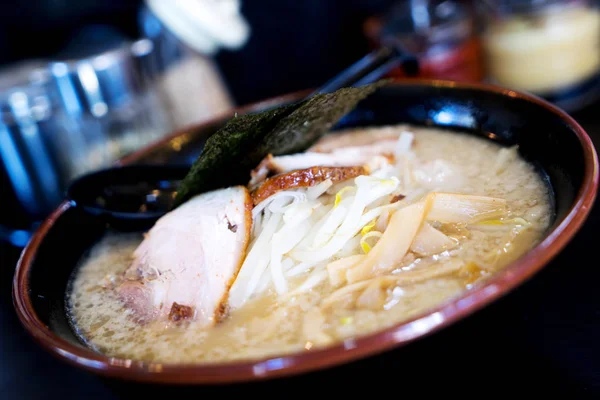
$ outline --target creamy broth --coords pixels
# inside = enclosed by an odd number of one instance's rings
[[[473,288],[531,248],[542,238],[552,220],[551,196],[545,182],[529,163],[492,142],[472,136],[429,128],[408,127],[415,137],[414,153],[423,162],[441,160],[450,164],[460,177],[460,186],[451,188],[453,193],[498,197],[506,200],[510,219],[524,219],[527,223],[527,230],[495,229],[493,223],[479,230],[457,225],[438,225],[440,231],[458,240],[458,247],[433,256],[421,257],[409,254],[395,272],[426,271],[432,267],[460,262],[462,266],[458,271],[413,283],[401,281],[385,287],[383,306],[379,308],[364,308],[339,301],[326,308],[322,306],[323,300],[337,290],[326,280],[310,290],[282,300],[271,287],[232,312],[213,328],[203,328],[191,322],[176,324],[164,321],[141,326],[134,322],[113,289],[130,263],[133,251],[142,240],[142,234],[109,233],[94,247],[76,272],[69,297],[71,317],[78,333],[90,347],[109,356],[170,363],[194,363],[266,357],[312,350],[383,329],[419,315]],[[292,289],[306,281],[308,273],[290,279],[288,283]],[[373,128],[374,131],[406,128],[400,127]]]

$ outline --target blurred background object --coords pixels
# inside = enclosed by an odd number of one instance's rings
[[[20,226],[43,218],[59,203],[68,184],[80,175],[109,165],[124,155],[156,140],[171,129],[163,106],[151,88],[145,84],[143,71],[139,59],[151,51],[151,43],[147,43],[143,52],[138,50],[145,45],[144,40],[131,43],[119,40],[109,48],[100,48],[85,41],[88,53],[84,54],[79,51],[80,47],[67,47],[56,60],[15,65],[0,72],[0,78],[3,82],[0,97],[3,114],[0,123],[0,149],[3,171],[3,201],[14,200],[15,208],[3,207],[0,221],[4,227],[15,223]],[[98,34],[103,28],[93,27],[83,32]],[[22,223],[13,220],[17,214],[27,217]]]
[[[154,46],[154,74],[156,89],[164,100],[167,112],[171,117],[173,129],[179,129],[226,112],[232,108],[234,103],[214,59],[220,49],[238,50],[247,42],[249,34],[249,26],[240,13],[240,2],[236,0],[223,0],[166,2],[162,0],[148,0],[140,12],[140,24],[141,34],[151,40]]]
[[[432,1],[428,0],[409,0],[396,2],[383,16],[372,16],[364,23],[364,31],[373,46],[390,45],[400,46],[418,57],[420,64],[419,76],[423,78],[444,79],[468,82],[477,82],[483,78],[483,69],[481,59],[480,41],[478,36],[476,15],[471,3],[459,0]],[[404,71],[397,69],[390,74],[395,77],[405,77]]]
[[[481,9],[483,30],[482,39],[489,80],[500,85],[537,94],[547,98],[568,111],[580,109],[597,99],[600,91],[600,3],[595,0],[481,0],[479,4]]]

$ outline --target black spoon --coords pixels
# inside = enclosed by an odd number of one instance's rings
[[[132,165],[109,168],[85,175],[74,181],[67,191],[66,197],[72,204],[85,212],[102,218],[113,227],[122,230],[133,230],[144,229],[150,226],[171,208],[179,183],[189,171],[189,166],[139,165]]]
[[[119,166],[102,170],[85,175],[73,182],[67,192],[67,199],[75,206],[87,213],[103,218],[113,227],[120,230],[136,230],[149,228],[159,218],[171,209],[179,182],[185,177],[189,170],[189,166],[156,166]],[[359,86],[376,81],[393,69],[399,67],[403,68],[407,75],[417,74],[418,66],[417,59],[394,47],[382,47],[367,55],[346,69],[309,96],[319,93],[329,93],[344,87]]]

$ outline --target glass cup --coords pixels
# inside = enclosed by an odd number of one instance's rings
[[[2,75],[6,86],[0,88],[0,108],[2,115],[0,122],[0,178],[3,189],[3,206],[0,210],[0,239],[18,246],[24,245],[35,226],[63,200],[65,191],[72,181],[84,174],[110,166],[123,156],[155,141],[173,131],[163,103],[150,83],[155,77],[146,72],[147,59],[153,50],[152,43],[144,39],[131,43],[125,43],[113,50],[85,58],[37,64],[33,68],[8,71]]]

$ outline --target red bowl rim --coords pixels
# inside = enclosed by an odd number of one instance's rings
[[[522,99],[536,104],[559,116],[575,133],[583,148],[585,169],[583,183],[578,192],[574,204],[562,222],[549,233],[546,238],[524,256],[497,274],[487,282],[420,315],[383,330],[322,349],[256,360],[249,360],[209,364],[165,364],[112,358],[72,344],[55,335],[40,319],[35,313],[30,296],[28,276],[39,247],[52,226],[71,205],[67,202],[62,203],[40,226],[22,253],[16,268],[13,284],[13,302],[20,321],[34,340],[46,350],[73,365],[104,376],[135,381],[176,384],[219,384],[267,379],[299,374],[349,362],[405,345],[417,339],[433,333],[473,313],[509,292],[530,278],[556,256],[577,233],[587,218],[595,200],[598,184],[598,159],[593,143],[587,134],[575,120],[557,107],[538,97],[491,85],[437,80],[415,79],[398,79],[394,85],[420,85],[469,89],[494,92],[503,95]],[[175,138],[198,131],[220,119],[215,119],[178,131],[151,145],[121,160],[120,165],[129,164],[145,154],[164,145]],[[299,99],[309,91],[303,91],[270,99],[232,110],[241,113]]]

